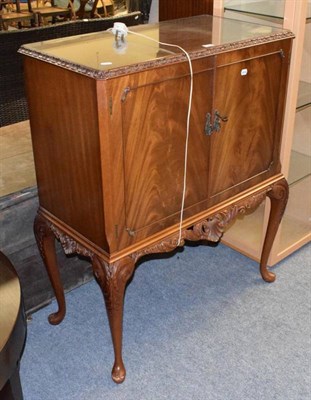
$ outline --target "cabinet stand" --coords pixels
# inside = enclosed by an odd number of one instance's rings
[[[171,234],[161,239],[140,247],[132,252],[114,260],[99,252],[80,238],[73,234],[69,235],[65,228],[53,220],[43,208],[39,209],[34,225],[35,234],[38,246],[53,287],[58,305],[58,310],[49,316],[49,323],[54,324],[59,324],[65,316],[66,310],[64,291],[61,281],[55,250],[55,238],[59,240],[66,254],[80,254],[91,259],[94,274],[104,296],[110,327],[115,356],[115,360],[112,372],[112,379],[117,383],[123,383],[126,373],[122,358],[122,330],[123,310],[125,287],[134,271],[137,260],[146,254],[170,252],[179,246],[183,246],[187,240],[192,241],[206,240],[214,242],[218,242],[227,226],[235,220],[238,215],[253,210],[268,196],[271,201],[271,210],[261,258],[260,271],[262,278],[267,282],[275,281],[275,275],[267,269],[267,260],[280,222],[285,209],[288,197],[288,186],[287,181],[283,178],[237,201],[221,208],[199,220],[194,224],[183,228],[180,241],[178,240],[179,232]]]

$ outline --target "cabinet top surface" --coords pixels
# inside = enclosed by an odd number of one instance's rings
[[[111,30],[45,41],[24,45],[19,49],[20,53],[99,79],[111,78],[116,76],[169,64],[185,60],[185,55],[180,47],[188,52],[192,60],[209,55],[283,39],[294,36],[289,31],[265,25],[256,24],[225,18],[214,17],[206,15],[187,18],[131,27],[126,38],[116,40]],[[165,44],[175,45],[179,47],[169,46]]]

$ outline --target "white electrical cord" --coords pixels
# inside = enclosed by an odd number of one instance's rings
[[[162,42],[142,34],[129,30],[125,24],[116,22],[113,27],[107,30],[110,31],[115,35],[116,40],[124,40],[128,33],[141,37],[154,42],[161,45],[171,47],[177,48],[183,52],[188,60],[190,73],[190,82],[189,97],[187,117],[186,134],[184,161],[183,185],[183,189],[180,214],[179,230],[179,234],[177,244],[178,247],[181,243],[182,235],[182,227],[184,210],[186,190],[187,184],[187,170],[188,152],[188,148],[190,128],[190,120],[192,104],[193,90],[193,71],[191,59],[187,51],[180,46],[173,44]]]

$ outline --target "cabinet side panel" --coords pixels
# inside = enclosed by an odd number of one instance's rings
[[[30,58],[25,58],[25,67],[26,87],[29,105],[31,129],[40,205],[50,213],[99,246],[107,248],[104,229],[103,204],[98,126],[96,91],[96,82],[92,79],[41,61]]]

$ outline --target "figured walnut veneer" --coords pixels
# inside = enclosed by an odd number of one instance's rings
[[[170,252],[188,241],[209,240],[217,243],[238,215],[251,212],[268,196],[271,200],[271,212],[261,258],[260,271],[264,281],[272,282],[276,276],[267,269],[267,260],[288,199],[288,185],[281,172],[279,157],[291,42],[291,35],[287,32],[204,49],[195,47],[191,54],[193,68],[193,100],[190,123],[185,204],[182,228],[179,232],[180,211],[183,188],[183,174],[189,87],[189,66],[182,55],[170,56],[104,71],[99,71],[67,61],[27,48],[21,50],[25,55],[25,71],[40,207],[35,222],[35,233],[38,245],[52,283],[58,303],[58,310],[48,318],[52,324],[60,324],[66,313],[65,298],[55,255],[55,237],[59,240],[67,254],[77,253],[90,258],[96,278],[103,292],[109,319],[115,355],[112,377],[118,384],[125,379],[125,369],[122,358],[122,324],[124,293],[126,285],[133,273],[137,260],[147,254]],[[189,37],[184,37],[185,42],[189,47]]]
[[[208,14],[213,15],[213,0],[179,0],[178,4],[173,0],[159,0],[159,20],[164,21],[169,19],[189,17],[191,16],[203,14]]]

